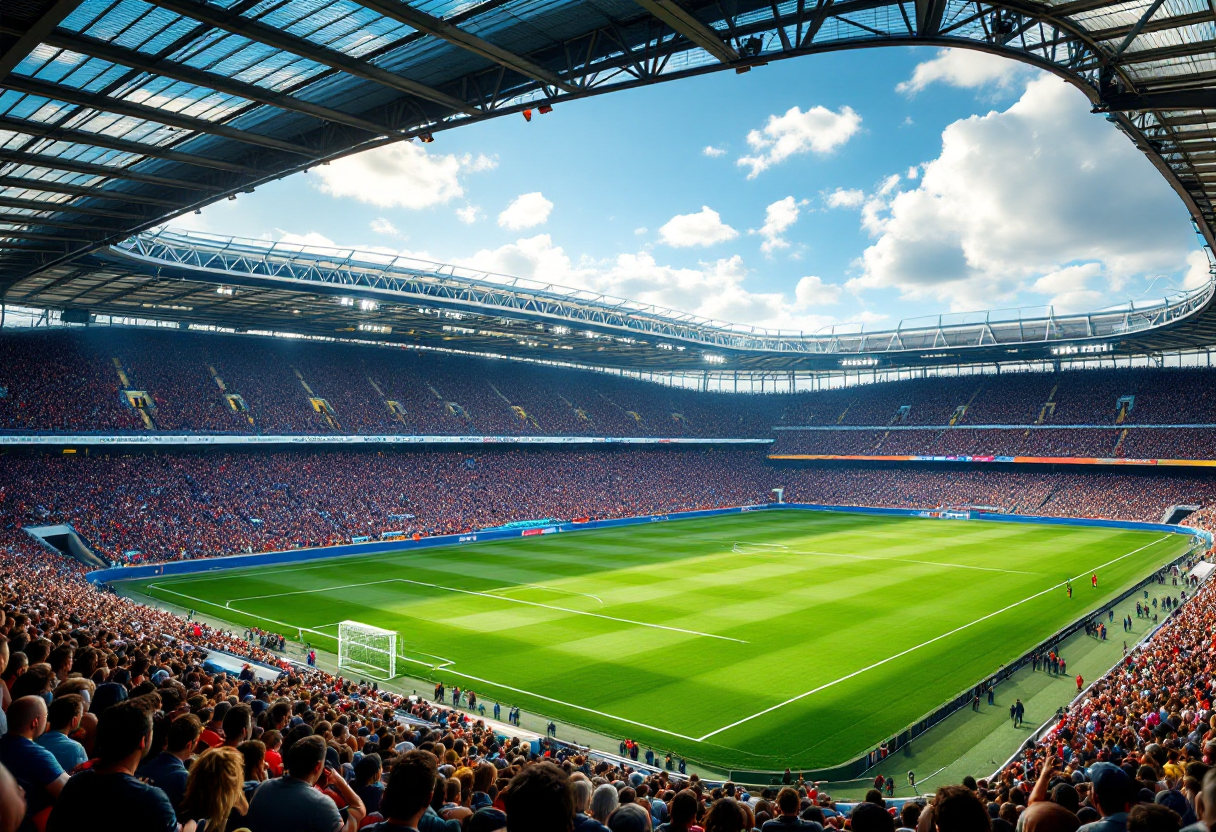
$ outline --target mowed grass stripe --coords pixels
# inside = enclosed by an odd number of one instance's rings
[[[899,653],[1155,540],[1159,535],[1094,528],[960,522],[790,511],[761,513],[337,560],[297,567],[183,577],[150,582],[222,606],[230,599],[401,578],[498,596],[460,595],[397,582],[235,603],[252,615],[312,628],[349,618],[398,630],[404,650],[443,656],[456,662],[436,676],[466,685],[459,673],[490,681],[473,684],[480,694],[615,735],[625,735],[722,767],[822,766],[842,762],[881,740],[1166,562],[1185,546],[1185,538],[1167,540],[1104,570],[1099,592],[1080,585],[1072,602],[1055,592],[699,743],[693,739]],[[739,638],[740,644],[498,600],[508,598]],[[730,551],[735,543],[776,543],[789,548],[754,556]],[[798,549],[862,555],[865,561],[799,554]],[[1022,575],[961,569],[962,564],[1016,570]]]

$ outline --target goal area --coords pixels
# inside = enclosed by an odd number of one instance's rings
[[[348,669],[375,678],[387,680],[396,677],[397,632],[350,620],[339,622],[338,633],[338,669]]]

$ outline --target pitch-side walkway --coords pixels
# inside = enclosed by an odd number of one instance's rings
[[[919,793],[933,792],[941,785],[957,784],[964,776],[987,777],[1003,764],[1037,728],[1055,715],[1058,709],[1076,698],[1076,676],[1079,672],[1087,686],[1122,659],[1124,640],[1131,649],[1153,626],[1150,620],[1135,618],[1135,600],[1144,598],[1142,592],[1115,608],[1115,621],[1102,617],[1108,628],[1108,640],[1103,643],[1081,631],[1064,642],[1060,652],[1067,662],[1068,676],[1057,676],[1025,667],[995,689],[996,704],[990,707],[982,697],[979,713],[967,707],[955,713],[866,773],[864,781],[822,784],[823,790],[840,797],[864,796],[879,773],[897,780],[896,797],[911,795],[907,775],[910,770],[916,772]],[[1014,729],[1008,709],[1019,698],[1027,709],[1023,725]],[[1150,598],[1168,594],[1177,596],[1184,587],[1150,585]],[[1125,634],[1119,620],[1130,613],[1134,630]]]

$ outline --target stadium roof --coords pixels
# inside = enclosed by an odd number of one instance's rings
[[[726,69],[745,71],[773,60],[843,48],[921,44],[981,49],[1032,63],[1070,80],[1140,148],[1180,195],[1209,245],[1216,241],[1216,14],[1212,0],[1095,0],[978,2],[959,0],[726,0],[489,0],[485,2],[365,0],[5,0],[0,30],[0,285],[9,301],[41,296],[48,303],[110,311],[125,295],[89,295],[138,244],[106,248],[176,215],[348,153],[485,119],[581,97]],[[1123,338],[1117,348],[1155,349],[1216,339],[1205,292],[1201,309],[1193,297],[1182,302],[1186,315],[1165,313],[1163,338]],[[253,310],[220,295],[208,314],[239,326]],[[807,367],[805,351],[776,349],[764,364]],[[865,341],[856,352],[877,349]]]
[[[1093,313],[1057,315],[1049,308],[952,315],[904,321],[892,330],[865,332],[859,325],[806,333],[737,325],[594,292],[381,253],[164,231],[144,234],[43,271],[10,289],[8,301],[25,306],[86,310],[130,318],[150,318],[238,329],[407,343],[600,366],[671,371],[814,371],[1094,357],[1205,345],[1216,341],[1216,325],[1207,314],[1216,286]]]

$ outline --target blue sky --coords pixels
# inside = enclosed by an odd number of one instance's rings
[[[856,51],[778,62],[743,75],[728,72],[565,104],[528,122],[516,115],[437,134],[435,142],[376,150],[292,177],[170,224],[217,233],[378,249],[583,287],[740,323],[811,331],[834,323],[883,330],[903,318],[954,311],[1053,304],[1060,310],[1084,310],[1198,283],[1207,273],[1181,202],[1125,136],[1089,110],[1085,97],[1058,79],[1005,60],[971,52],[900,48]]]

